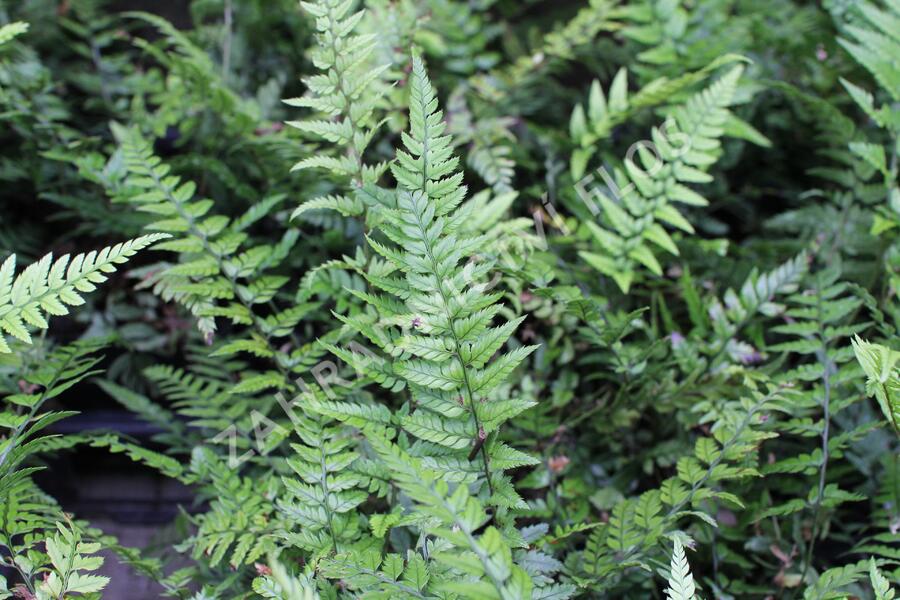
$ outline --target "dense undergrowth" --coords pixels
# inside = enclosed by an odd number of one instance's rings
[[[175,598],[389,599],[742,598],[893,598],[900,573],[900,242],[900,1],[591,0],[587,2],[404,0],[192,0],[192,26],[179,29],[158,15],[119,11],[103,0],[0,0],[0,389],[0,598],[99,598],[106,583],[98,551],[108,548]],[[184,538],[162,555],[124,547],[59,506],[33,480],[52,454],[102,447],[192,487],[197,503],[184,507]],[[87,396],[113,399],[155,427],[153,440],[134,440],[113,431],[61,435],[54,426]]]

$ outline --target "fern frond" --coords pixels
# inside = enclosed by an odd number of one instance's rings
[[[492,432],[532,404],[517,398],[503,400],[494,397],[500,385],[536,347],[526,346],[495,356],[507,343],[521,319],[491,327],[500,308],[498,294],[484,294],[479,285],[496,262],[489,258],[468,269],[461,263],[476,253],[486,254],[492,240],[471,224],[471,206],[461,205],[466,193],[441,111],[421,58],[414,56],[410,84],[410,133],[402,135],[406,151],[400,151],[392,170],[401,188],[386,201],[377,200],[382,237],[369,236],[369,244],[384,260],[372,260],[363,274],[371,284],[384,290],[387,296],[356,294],[372,308],[368,317],[342,317],[347,326],[365,336],[387,354],[396,357],[387,367],[375,360],[366,360],[366,375],[392,390],[407,385],[417,409],[400,421],[407,432],[426,443],[421,450],[426,457],[435,447],[453,450],[457,458],[470,461],[480,454],[484,477],[489,490],[503,483],[500,473],[491,474],[490,455],[499,447]],[[339,356],[353,360],[346,351]],[[361,193],[381,197],[364,189]]]
[[[675,537],[670,566],[670,573],[668,579],[668,587],[665,591],[667,600],[698,600],[694,582],[684,550],[684,548],[679,538]]]
[[[526,570],[515,562],[510,541],[498,528],[490,526],[480,534],[475,533],[489,521],[484,507],[476,498],[470,495],[465,485],[459,485],[452,491],[440,474],[431,470],[378,433],[369,430],[365,432],[371,444],[390,471],[392,479],[419,507],[422,511],[434,519],[421,523],[427,530],[446,541],[450,545],[434,556],[434,560],[465,573],[462,577],[437,582],[433,590],[474,598],[530,598],[536,587]],[[559,598],[569,598],[574,591],[570,586],[559,586]],[[475,560],[468,559],[458,551],[469,551]]]
[[[569,125],[570,136],[580,147],[573,153],[570,163],[570,169],[573,179],[578,180],[584,176],[588,162],[595,152],[597,143],[610,135],[614,127],[624,122],[642,110],[656,106],[672,105],[688,90],[725,65],[744,60],[740,55],[723,55],[703,68],[674,78],[660,77],[652,81],[633,94],[628,93],[628,71],[624,68],[620,69],[612,80],[608,92],[604,92],[598,79],[592,82],[586,107],[579,102],[572,112]]]
[[[860,2],[858,8],[865,18],[866,26],[851,24],[846,27],[846,31],[852,39],[838,38],[839,43],[861,64],[872,74],[879,83],[891,96],[895,102],[900,100],[900,69],[895,58],[900,54],[900,37],[897,33],[897,27],[900,23],[900,10],[890,4],[883,10],[871,2]]]
[[[881,345],[870,343],[856,337],[852,341],[853,351],[867,378],[866,385],[867,393],[876,397],[886,419],[896,433],[900,436],[900,370],[897,363],[900,359],[900,352]]]
[[[693,227],[675,207],[674,202],[701,207],[709,202],[686,184],[709,182],[711,177],[705,172],[721,154],[719,138],[725,134],[730,114],[727,108],[732,102],[743,67],[737,65],[700,93],[693,95],[683,104],[671,109],[664,129],[653,128],[652,137],[655,154],[642,145],[638,149],[639,160],[624,159],[624,169],[614,170],[613,199],[603,193],[597,194],[600,206],[592,205],[592,209],[602,217],[600,223],[588,222],[588,226],[601,252],[581,251],[579,256],[591,266],[615,280],[621,290],[627,293],[641,266],[660,276],[662,268],[653,250],[654,246],[673,254],[679,254],[676,245],[663,225],[671,226],[689,233],[694,231]]]
[[[96,251],[72,256],[64,255],[54,261],[52,254],[48,254],[16,275],[16,255],[9,256],[0,267],[0,330],[26,343],[32,343],[27,325],[43,329],[48,327],[47,316],[56,316],[68,314],[68,306],[78,306],[84,303],[82,294],[91,292],[122,264],[139,251],[158,241],[168,238],[167,234],[151,234]],[[0,353],[11,353],[8,343],[0,335]]]
[[[410,132],[402,137],[407,151],[397,150],[397,162],[391,166],[391,170],[400,185],[407,190],[424,194],[434,203],[435,216],[443,216],[458,207],[465,196],[466,188],[461,186],[462,172],[457,172],[458,160],[452,153],[451,137],[445,134],[446,124],[443,119],[443,112],[439,110],[435,92],[426,74],[424,64],[419,56],[414,55],[410,83],[409,112]]]
[[[286,123],[310,136],[331,142],[344,155],[337,157],[320,155],[307,158],[295,164],[292,170],[301,170],[313,168],[324,169],[352,181],[354,186],[375,182],[386,169],[386,164],[367,165],[364,159],[365,152],[380,124],[375,123],[374,113],[385,90],[376,84],[390,65],[372,66],[373,51],[378,43],[374,34],[353,34],[365,12],[350,13],[353,3],[342,0],[319,0],[315,2],[301,2],[301,6],[315,19],[318,45],[313,51],[312,62],[322,73],[304,80],[309,91],[307,96],[285,100],[287,105],[312,109],[324,117]],[[347,216],[362,215],[363,207],[358,201],[324,198],[315,199],[298,207],[293,214],[292,219],[311,209],[335,209]]]
[[[869,564],[869,572],[870,580],[875,596],[875,600],[893,600],[896,594],[896,590],[891,587],[888,580],[878,569],[876,561],[872,557]]]
[[[17,21],[18,22],[7,23],[0,27],[0,46],[4,45],[19,36],[27,32],[29,28],[29,23]]]

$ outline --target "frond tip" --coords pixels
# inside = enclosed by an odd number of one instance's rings
[[[81,294],[93,291],[97,284],[104,282],[116,269],[116,265],[122,264],[139,251],[159,240],[169,237],[165,234],[151,234],[99,250],[72,256],[65,254],[54,261],[52,254],[48,254],[15,276],[16,255],[9,256],[0,268],[0,330],[5,333],[26,343],[32,343],[27,324],[44,330],[48,327],[46,315],[64,315],[68,313],[67,306],[78,306],[84,302]],[[7,343],[0,334],[0,353],[12,352]]]
[[[409,114],[410,132],[403,134],[403,141],[407,151],[397,150],[397,161],[390,169],[401,186],[411,192],[420,191],[428,195],[435,205],[436,214],[440,216],[448,213],[457,207],[465,196],[466,189],[461,185],[463,174],[457,170],[458,158],[453,155],[451,136],[446,134],[446,123],[434,90],[428,78],[424,63],[418,56],[413,55],[410,85]]]
[[[674,541],[674,547],[670,565],[670,574],[668,580],[669,587],[666,590],[666,596],[667,600],[699,600],[699,598],[695,593],[695,585],[685,553],[682,543],[677,537]]]

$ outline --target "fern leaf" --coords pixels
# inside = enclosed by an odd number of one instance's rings
[[[668,580],[669,587],[665,590],[667,596],[667,600],[697,600],[696,591],[694,582],[681,540],[675,537],[673,551],[670,566],[670,572]]]
[[[887,347],[867,342],[856,336],[852,342],[854,352],[867,377],[866,388],[868,394],[876,397],[884,415],[896,433],[900,436],[900,374],[896,365],[900,359],[900,353]]]
[[[82,294],[91,292],[122,264],[139,251],[169,236],[164,234],[151,234],[99,250],[73,256],[65,255],[54,260],[50,253],[15,276],[16,255],[9,256],[0,267],[0,330],[26,343],[32,343],[27,325],[43,329],[48,327],[47,316],[68,315],[68,306],[78,306],[84,303]],[[11,351],[6,341],[0,335],[0,353],[7,353]]]

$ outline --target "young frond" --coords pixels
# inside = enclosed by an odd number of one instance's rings
[[[110,581],[109,577],[89,573],[100,568],[104,561],[103,557],[90,555],[96,554],[101,548],[101,543],[83,541],[81,533],[75,528],[57,524],[57,533],[48,537],[45,542],[47,555],[50,563],[49,574],[39,587],[39,597],[54,598],[64,598],[74,594],[85,595],[100,592]]]
[[[668,587],[665,591],[667,600],[698,600],[694,582],[682,543],[677,536],[674,540],[674,545],[670,565],[670,573],[668,579]]]
[[[875,596],[875,600],[894,600],[896,593],[896,589],[892,588],[889,581],[880,571],[874,558],[871,558],[869,565],[869,572],[870,580]]]
[[[413,193],[417,191],[425,194],[434,205],[435,216],[443,216],[455,209],[466,195],[466,188],[461,184],[463,174],[457,171],[458,159],[453,153],[450,136],[445,133],[446,125],[442,111],[438,109],[438,99],[425,71],[424,63],[418,55],[414,55],[410,84],[409,109],[410,133],[403,133],[403,141],[407,151],[397,150],[397,162],[391,165],[391,170],[401,187]]]
[[[27,32],[29,28],[29,23],[16,21],[16,22],[8,23],[0,26],[0,46],[4,45],[19,36]]]

